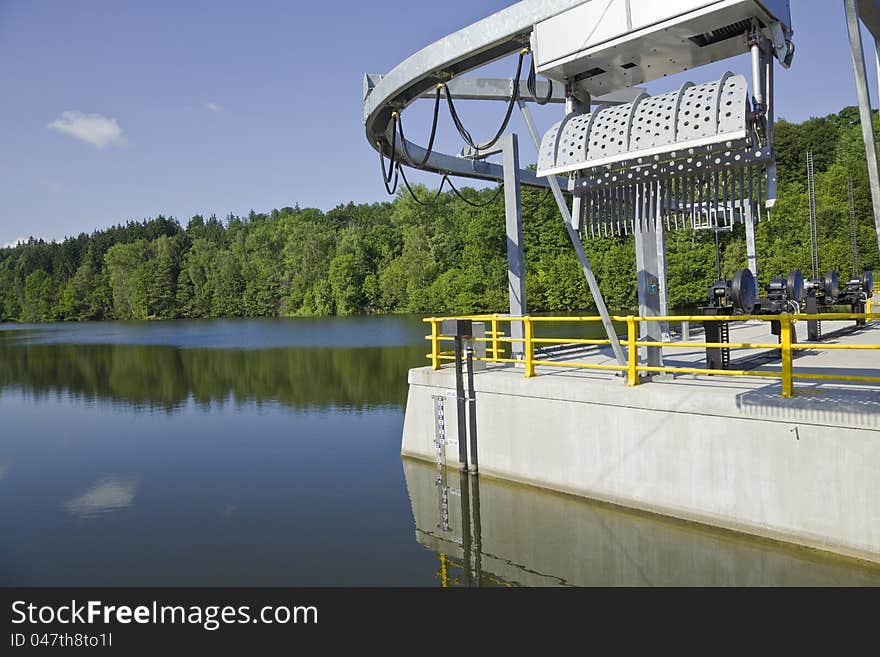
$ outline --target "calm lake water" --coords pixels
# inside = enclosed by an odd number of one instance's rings
[[[599,585],[880,584],[878,569],[488,479],[468,482],[454,472],[439,473],[433,465],[401,459],[399,454],[409,368],[425,364],[425,325],[413,317],[106,323],[0,327],[0,585]]]

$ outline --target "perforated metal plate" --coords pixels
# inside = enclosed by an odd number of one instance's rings
[[[745,164],[738,163],[728,168],[711,169],[694,165],[689,173],[663,171],[662,167],[648,166],[622,177],[613,175],[607,178],[578,179],[572,191],[582,198],[583,219],[582,228],[586,237],[628,234],[652,224],[664,224],[669,229],[729,229],[738,223],[761,218],[761,208],[766,202],[765,194],[768,178],[767,170],[756,157]]]
[[[539,152],[538,175],[543,176],[589,170],[596,167],[612,165],[638,157],[652,157],[655,162],[665,161],[684,155],[694,155],[687,150],[721,145],[725,149],[746,146],[750,135],[748,123],[749,110],[748,85],[744,77],[727,73],[720,80],[700,85],[686,84],[678,91],[652,97],[643,95],[631,103],[598,110],[586,115],[568,117],[556,125],[545,135]]]

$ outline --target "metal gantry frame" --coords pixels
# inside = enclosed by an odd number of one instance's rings
[[[393,148],[396,116],[417,99],[436,96],[440,84],[458,98],[507,101],[517,97],[529,133],[539,149],[541,140],[526,104],[528,91],[553,103],[566,103],[566,116],[582,114],[592,108],[632,102],[643,90],[628,88],[600,98],[589,98],[587,80],[572,86],[539,81],[530,91],[523,80],[516,89],[513,80],[460,78],[461,74],[528,48],[536,26],[588,5],[595,0],[524,0],[430,45],[408,58],[386,75],[366,75],[364,82],[364,117],[367,140],[382,155],[391,157],[406,150],[412,159],[424,161],[422,169],[448,175],[513,184],[517,191],[505,190],[506,223],[508,236],[509,289],[512,315],[527,312],[521,237],[522,209],[518,191],[520,185],[551,189],[595,300],[611,346],[620,364],[626,360],[579,235],[587,206],[583,194],[596,180],[574,172],[569,181],[537,176],[534,171],[521,169],[515,134],[502,143],[503,165],[486,161],[484,152],[458,156],[429,151],[408,141]],[[877,54],[880,34],[880,0],[843,0],[851,45],[871,187],[877,237],[880,246],[880,170],[871,120],[870,98],[859,23],[863,21],[873,36]],[[776,23],[765,26],[767,35],[750,42],[755,112],[764,114],[765,139],[772,147],[773,113],[773,60],[778,57],[787,67],[791,59],[790,31]],[[665,314],[665,242],[663,222],[642,222],[648,230],[640,235],[640,313],[648,317]],[[754,228],[765,204],[770,207],[775,194],[775,167],[771,159],[767,160],[766,183],[740,178],[740,194],[755,193],[758,202],[745,204],[739,213],[745,226],[749,268],[757,278],[758,264]],[[653,193],[649,185],[641,205],[645,219],[670,212],[676,217],[683,204],[693,210],[712,199],[711,182],[700,198],[682,199],[680,186],[673,184],[670,191]],[[754,0],[731,0],[717,5],[723,11],[738,11]],[[648,351],[649,366],[659,364],[659,348]],[[567,205],[561,184],[567,184],[569,193],[575,193],[572,208]],[[713,182],[717,206],[718,190],[730,181]],[[656,304],[644,302],[656,290]],[[628,13],[631,0],[611,0],[625,5]],[[773,4],[787,13],[787,3],[778,2]],[[767,11],[754,1],[755,11]],[[643,29],[640,38],[653,38]],[[719,54],[730,46],[717,45]],[[643,337],[662,339],[662,333]],[[880,78],[880,55],[876,56]],[[734,157],[730,150],[721,157]],[[699,5],[695,0],[682,5]]]
[[[429,45],[400,64],[385,76],[367,75],[364,82],[364,114],[367,139],[382,155],[393,156],[394,126],[393,116],[440,84],[449,84],[452,92],[463,92],[466,97],[493,100],[509,100],[514,91],[518,96],[523,89],[514,89],[514,82],[505,80],[453,80],[456,76],[527,48],[535,24],[592,0],[525,0]],[[469,159],[433,151],[426,159],[422,169],[445,174],[490,181],[502,182],[505,178],[504,167],[478,158]],[[594,298],[605,320],[606,330],[619,360],[623,354],[589,261],[577,236],[568,231]],[[517,173],[521,185],[553,190],[556,201],[570,227],[570,214],[557,180],[537,177],[534,171],[519,169]],[[427,156],[427,150],[408,141],[397,150],[407,149],[415,160]],[[629,96],[625,90],[603,100],[608,103],[625,102]],[[565,102],[565,95],[549,94],[549,102]],[[521,206],[507,210],[507,214],[516,213],[521,223]],[[508,262],[515,262],[517,255],[509,251]],[[545,93],[547,88],[538,86],[537,94]]]

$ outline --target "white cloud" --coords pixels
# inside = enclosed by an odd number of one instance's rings
[[[209,102],[205,104],[206,108],[213,112],[218,112],[223,111],[224,107],[221,105],[213,102]]]
[[[66,502],[64,506],[71,514],[82,517],[89,517],[129,507],[133,501],[137,484],[132,480],[127,480],[110,477],[95,483],[90,489]]]
[[[86,114],[76,111],[65,111],[59,118],[49,123],[47,127],[74,138],[92,144],[98,148],[102,148],[108,145],[115,145],[120,146],[125,144],[125,138],[121,128],[115,119],[98,114]]]

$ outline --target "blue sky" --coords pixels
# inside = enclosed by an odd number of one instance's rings
[[[132,0],[0,0],[0,246],[30,235],[51,239],[163,213],[185,222],[194,214],[243,214],[296,204],[327,209],[348,201],[371,202],[386,199],[375,153],[365,142],[362,121],[362,73],[386,71],[423,46],[512,3],[506,0],[478,1],[349,2]],[[778,114],[795,121],[830,113],[856,102],[841,1],[837,0],[791,0],[798,50],[793,68],[778,74]],[[497,125],[504,107],[498,104],[463,103],[460,113],[477,138]],[[428,128],[429,103],[422,101],[404,115],[409,138],[422,139]],[[696,82],[718,78],[724,69],[748,73],[748,60],[740,58],[687,73]],[[460,147],[444,107],[441,115],[440,148],[453,153]],[[485,74],[511,76],[515,60],[497,62]],[[539,121],[545,127],[559,118],[559,107],[542,109]],[[660,92],[678,87],[678,77],[649,85],[649,91]],[[534,152],[525,148],[521,159],[534,162]],[[413,175],[414,179],[436,184],[431,176]],[[511,128],[525,134],[518,117]]]

